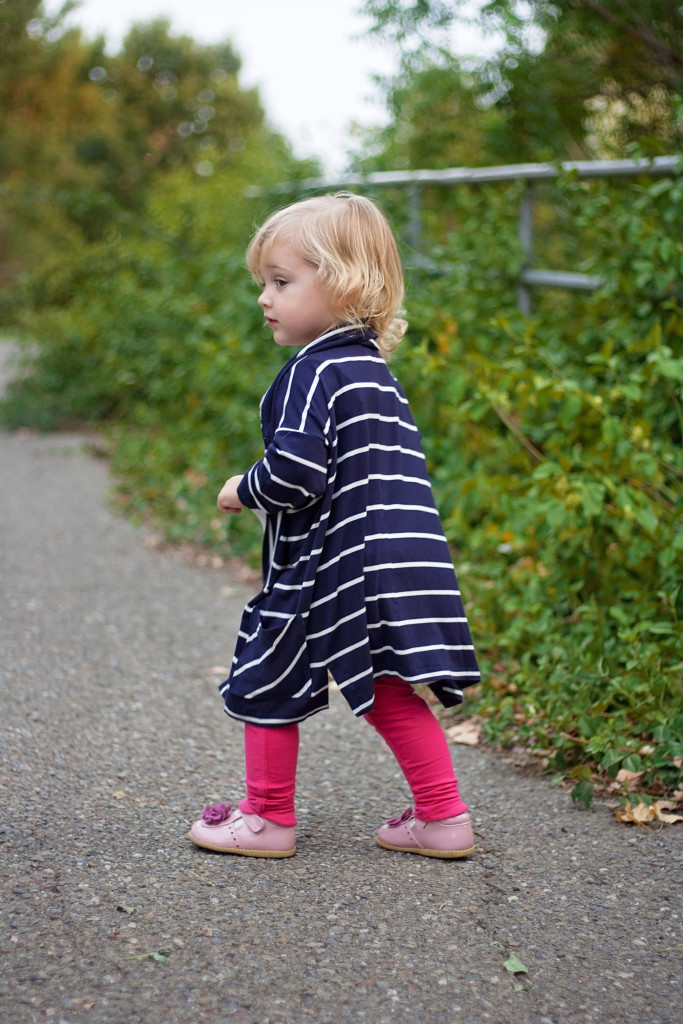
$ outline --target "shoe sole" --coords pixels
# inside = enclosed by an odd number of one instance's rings
[[[281,851],[275,851],[255,850],[232,847],[222,847],[197,840],[190,832],[187,837],[198,847],[215,852],[229,854],[233,854],[263,858],[274,858],[279,859],[291,857],[296,853],[296,849]]]
[[[456,859],[468,857],[475,852],[475,846],[462,850],[443,850],[415,847],[405,847],[390,845],[375,837],[376,844],[385,849],[397,852],[411,853],[441,859]]]

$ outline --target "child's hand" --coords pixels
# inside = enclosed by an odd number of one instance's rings
[[[243,478],[241,474],[232,477],[226,481],[217,498],[217,506],[222,512],[230,514],[237,514],[241,513],[243,506],[237,494],[237,488]]]

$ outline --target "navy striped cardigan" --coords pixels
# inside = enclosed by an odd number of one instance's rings
[[[356,715],[372,710],[374,679],[387,675],[429,685],[446,707],[462,702],[462,689],[480,680],[478,667],[449,551],[432,495],[420,439],[403,390],[388,369],[370,330],[345,327],[329,331],[299,351],[280,372],[261,401],[265,456],[247,471],[237,491],[244,506],[265,513],[263,590],[245,607],[229,679],[220,687],[228,715],[267,727],[299,722],[328,706],[328,670]]]

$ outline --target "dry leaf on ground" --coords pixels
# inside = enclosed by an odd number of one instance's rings
[[[630,792],[634,790],[637,786],[639,780],[644,773],[644,769],[636,772],[625,769],[620,769],[617,774],[615,781],[622,786],[626,786]]]
[[[615,812],[618,821],[623,823],[646,824],[655,820],[668,824],[672,824],[683,820],[683,814],[668,814],[667,811],[675,809],[678,805],[672,801],[655,801],[651,806],[642,802],[636,805],[617,808]]]
[[[480,741],[481,731],[481,727],[477,724],[471,721],[465,721],[446,729],[446,736],[453,742],[468,745],[478,745]]]

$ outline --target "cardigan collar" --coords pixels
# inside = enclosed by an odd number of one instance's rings
[[[326,332],[300,349],[290,361],[288,365],[297,361],[305,355],[313,351],[316,352],[351,343],[361,344],[379,351],[379,347],[376,342],[377,335],[375,331],[368,327],[342,325]]]
[[[374,352],[380,352],[376,340],[377,334],[371,328],[345,325],[328,331],[299,350],[285,365],[279,372],[262,398],[260,406],[260,414],[263,437],[266,447],[270,442],[274,426],[271,422],[275,394],[282,379],[288,376],[293,366],[300,360],[310,353],[316,353],[352,344],[362,346]]]

